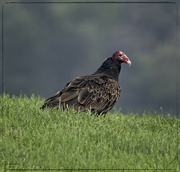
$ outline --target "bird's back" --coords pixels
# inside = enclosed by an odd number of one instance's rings
[[[69,82],[62,90],[56,93],[56,95],[46,100],[42,108],[48,107],[52,108],[57,107],[58,109],[59,105],[63,111],[69,107],[73,107],[75,111],[81,111],[86,112],[90,108],[92,113],[97,112],[98,114],[103,113],[105,113],[111,109],[119,98],[121,89],[119,84],[116,80],[109,76],[104,74],[93,74],[95,75],[84,76],[78,77]]]

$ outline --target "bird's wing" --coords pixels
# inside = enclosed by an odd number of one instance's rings
[[[84,88],[79,89],[78,100],[78,101],[82,106],[81,105],[81,110],[83,110],[91,108],[91,111],[97,111],[97,113],[101,113],[101,112],[105,113],[111,109],[115,103],[119,98],[121,89],[119,83],[113,79],[111,79],[106,76],[101,76],[103,77],[95,77],[89,78],[87,83]]]
[[[71,106],[76,103],[77,103],[76,99],[77,99],[78,94],[77,90],[83,85],[83,82],[85,78],[85,76],[81,76],[83,77],[78,77],[67,83],[65,87],[60,91],[57,92],[54,96],[47,99],[42,107],[42,109],[43,109],[47,107],[51,108],[58,107],[59,107],[59,105],[63,106],[63,110],[64,109],[66,104],[69,104],[67,105]]]
[[[91,76],[86,76],[78,77],[68,83],[63,90],[59,91],[56,95],[46,100],[45,104],[53,107],[55,106],[59,106],[59,102],[63,108],[64,109],[68,106],[72,107],[76,110],[86,111],[86,110],[91,108],[92,113],[93,112],[97,111],[97,113],[101,113],[101,112],[105,113],[111,109],[115,103],[119,98],[121,89],[119,83],[113,79],[111,79],[106,76],[102,76],[102,77],[90,75]]]

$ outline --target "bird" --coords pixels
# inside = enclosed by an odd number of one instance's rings
[[[55,108],[69,111],[68,108],[73,108],[77,112],[79,111],[86,112],[90,110],[92,114],[98,114],[96,115],[105,114],[111,110],[120,97],[121,87],[118,81],[119,76],[121,69],[121,63],[125,63],[131,66],[131,62],[127,56],[121,51],[116,51],[112,56],[105,59],[105,60],[95,73],[88,75],[77,77],[66,84],[64,88],[56,93],[55,95],[47,99],[44,103],[41,109],[50,108],[52,109]]]

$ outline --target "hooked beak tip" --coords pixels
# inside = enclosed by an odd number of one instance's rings
[[[131,61],[129,60],[128,59],[127,63],[129,66],[130,68],[131,64]]]

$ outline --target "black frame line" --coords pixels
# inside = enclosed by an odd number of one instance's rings
[[[44,3],[42,4],[59,3],[73,4],[84,3],[101,3],[105,4],[105,3],[109,4],[116,3],[127,3],[132,4],[136,3],[141,4],[147,3],[145,4],[156,4],[163,3],[163,4],[167,3],[172,4],[176,4],[176,48],[180,47],[179,46],[179,42],[178,38],[179,34],[178,35],[179,30],[179,26],[178,15],[179,15],[178,10],[178,2],[177,0],[155,1],[150,1],[150,2],[143,0],[136,1],[126,0],[119,1],[119,0],[112,1],[108,0],[102,1],[96,0],[98,1],[90,0],[85,1],[81,0],[73,1],[74,0],[68,1],[63,1],[59,0],[61,1],[51,1],[53,2],[47,1],[43,2],[39,1],[31,1],[33,2],[25,1],[10,1],[2,2],[2,6],[1,8],[2,12],[1,14],[2,16],[1,21],[2,19],[1,27],[2,31],[1,34],[2,38],[1,43],[2,43],[1,47],[2,53],[2,70],[1,68],[2,74],[2,82],[1,84],[2,88],[1,95],[2,93],[2,98],[3,100],[3,95],[5,91],[4,82],[4,45],[3,47],[4,39],[4,34],[3,36],[4,30],[3,24],[4,22],[4,6],[7,4],[37,4]],[[66,170],[82,171],[84,170],[91,171],[101,170],[106,171],[116,171],[121,170],[125,171],[130,170],[156,170],[154,171],[162,170],[162,171],[166,170],[170,171],[173,170],[177,170],[175,169],[165,169],[168,168],[176,159],[177,161],[179,160],[178,153],[179,155],[178,144],[178,124],[177,126],[177,153],[172,161],[163,169],[54,169],[48,168],[50,169],[25,169],[19,168],[21,169],[15,168],[6,168],[7,163],[5,161],[4,167],[4,171],[8,170],[13,171],[19,170],[20,171],[50,171],[48,170],[55,171],[68,171]],[[177,70],[176,75],[176,98],[175,96],[176,102],[176,114],[177,118],[179,118],[179,114],[178,116],[179,110],[179,84],[178,61],[178,56],[176,60],[177,61],[176,70]]]
[[[1,13],[2,17],[1,20],[2,18],[1,28],[2,26],[1,30],[2,29],[1,37],[2,35],[2,40],[1,45],[2,43],[1,47],[2,45],[1,49],[2,53],[2,67],[1,65],[2,69],[1,67],[2,72],[1,70],[2,74],[2,83],[1,84],[2,88],[2,92],[1,92],[3,96],[4,88],[4,55],[3,46],[4,40],[3,33],[3,29],[4,15],[3,16],[4,12],[4,7],[2,3],[2,10],[1,8],[2,12],[2,15]]]
[[[3,3],[7,4],[14,3],[19,4],[34,3],[175,3],[178,1],[176,0],[160,0],[156,1],[152,0],[154,1],[138,0],[140,1],[136,0],[112,0],[114,1],[106,0],[101,0],[103,1],[97,0],[71,0],[65,1],[67,0],[60,0],[58,1],[43,1],[45,2],[41,1],[7,1]]]
[[[177,55],[176,62],[177,60],[176,68],[176,72],[177,70],[176,75],[176,115],[178,119],[179,117],[179,92],[180,94],[179,89],[179,85],[180,87],[179,80],[179,75],[180,73],[178,73],[178,52]],[[178,5],[178,1],[176,4],[176,47],[178,50],[179,44],[179,24],[180,24],[178,19],[179,15],[178,9],[179,11]],[[177,158],[177,162],[179,159],[179,155],[178,157],[180,150],[178,148],[179,144],[178,146],[179,140],[180,138],[178,138],[178,129],[179,131],[178,125],[178,121],[176,125],[177,125],[177,156],[176,154]]]

